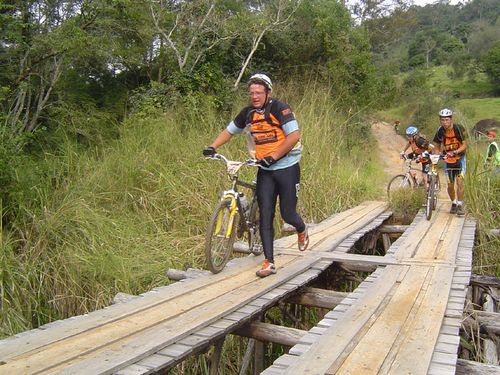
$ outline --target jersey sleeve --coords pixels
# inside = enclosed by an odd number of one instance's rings
[[[441,127],[439,127],[434,137],[433,142],[437,144],[438,144],[442,143],[443,139],[443,135],[444,129]]]
[[[288,122],[295,120],[295,117],[293,112],[290,106],[287,104],[283,102],[277,100],[274,104],[275,105],[271,108],[271,112],[276,119],[278,120],[281,125],[282,126]]]
[[[228,125],[226,129],[231,135],[240,134],[244,131],[244,129],[237,127],[234,121],[231,121]]]
[[[233,121],[234,125],[239,128],[242,129],[243,129],[247,126],[246,125],[248,114],[251,109],[252,108],[248,106],[248,107],[243,108]]]
[[[282,126],[283,132],[284,130],[285,135],[288,135],[293,132],[299,130],[298,123],[296,120],[293,120],[286,123]]]

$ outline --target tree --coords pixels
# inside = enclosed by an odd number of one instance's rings
[[[238,36],[241,29],[233,30],[229,23],[238,15],[239,9],[227,8],[224,3],[217,0],[196,0],[192,2],[169,2],[161,0],[150,2],[149,7],[151,17],[155,27],[157,46],[156,51],[160,55],[168,50],[172,52],[179,72],[190,74],[206,56],[208,52],[222,43]]]
[[[500,91],[500,40],[490,49],[483,59],[483,64],[485,68],[486,73],[490,79],[493,84],[497,85],[496,89]]]
[[[300,5],[302,0],[288,1],[290,0],[277,0],[266,5],[261,15],[257,17],[253,15],[246,20],[251,25],[249,29],[252,31],[248,34],[252,35],[251,47],[243,61],[239,74],[234,83],[234,89],[238,86],[249,64],[261,42],[265,34],[272,30],[276,30],[284,28],[291,23],[292,17]]]

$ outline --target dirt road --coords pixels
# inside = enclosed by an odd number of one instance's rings
[[[377,141],[380,158],[383,164],[384,170],[387,175],[387,181],[395,175],[402,172],[402,161],[399,156],[399,152],[403,149],[406,144],[406,140],[401,135],[397,134],[391,124],[384,122],[377,122],[372,125],[372,131]]]
[[[377,144],[381,162],[383,163],[384,172],[386,172],[386,177],[385,181],[388,182],[395,175],[403,172],[403,163],[399,155],[400,151],[402,151],[406,144],[406,139],[395,132],[393,125],[385,122],[377,122],[372,125],[372,130],[373,134],[377,140]],[[446,179],[442,170],[440,167],[440,179],[442,183],[442,187],[437,195],[441,199],[448,199],[448,196],[446,192]],[[407,153],[411,151],[408,149]]]

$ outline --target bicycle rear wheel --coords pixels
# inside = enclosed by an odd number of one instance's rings
[[[234,220],[236,216],[231,217],[230,206],[231,208],[231,200],[224,200],[219,203],[213,212],[207,228],[205,246],[205,251],[207,267],[211,272],[216,273],[220,272],[224,267],[228,261],[231,255],[235,238],[236,231],[234,227]]]
[[[406,175],[401,174],[393,177],[388,184],[387,189],[388,198],[390,199],[396,195],[401,194],[405,194],[408,190],[413,188],[413,184],[410,178]]]
[[[426,220],[430,220],[432,216],[432,212],[435,208],[436,203],[435,200],[435,176],[430,176],[430,179],[427,193],[426,204]]]

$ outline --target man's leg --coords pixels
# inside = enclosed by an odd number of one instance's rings
[[[256,191],[258,204],[260,212],[260,232],[265,258],[271,262],[274,262],[273,255],[274,228],[273,223],[278,192],[273,175],[273,171],[268,171],[259,169],[257,176],[257,186]]]
[[[450,212],[452,214],[456,214],[457,210],[457,206],[455,190],[455,175],[453,169],[447,164],[445,164],[445,173],[447,180],[447,188],[448,194],[452,203],[451,205]]]
[[[308,232],[304,222],[296,210],[300,184],[300,168],[298,163],[283,170],[279,175],[279,188],[278,188],[280,200],[280,212],[284,221],[296,228],[298,236],[297,244],[300,251],[304,251],[308,248],[309,240]]]
[[[275,171],[275,174],[278,186],[278,193],[280,201],[280,212],[282,217],[285,222],[295,227],[298,233],[305,231],[305,225],[302,219],[296,210],[300,183],[300,168],[298,163],[290,167],[281,170]]]
[[[463,208],[464,192],[465,191],[464,186],[464,180],[466,168],[466,158],[464,155],[459,162],[459,170],[457,170],[456,182],[457,200],[457,216],[462,216],[466,214]]]

